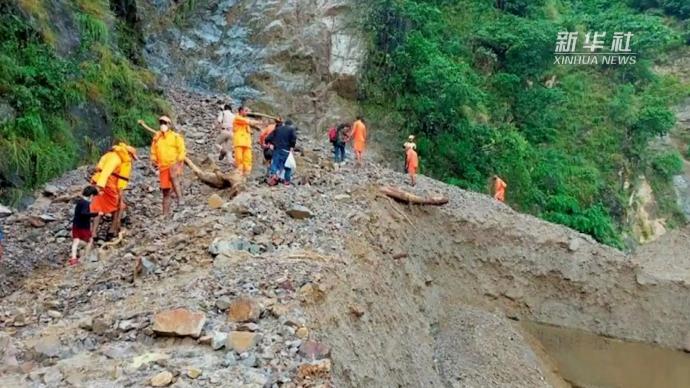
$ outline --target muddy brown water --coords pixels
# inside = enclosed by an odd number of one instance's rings
[[[690,354],[675,350],[659,347],[644,343],[630,342],[604,337],[584,331],[530,322],[522,322],[524,329],[539,341],[551,362],[555,363],[560,376],[575,387],[592,388],[669,388],[690,387]]]

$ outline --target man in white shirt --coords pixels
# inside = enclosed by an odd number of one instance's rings
[[[225,104],[222,111],[220,111],[216,120],[215,127],[220,129],[220,133],[217,141],[217,145],[220,150],[219,160],[223,160],[226,155],[230,154],[229,160],[232,164],[232,154],[231,154],[233,143],[232,145],[233,133],[233,123],[235,116],[232,112],[232,108],[230,104]]]

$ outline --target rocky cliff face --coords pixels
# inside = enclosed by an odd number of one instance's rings
[[[312,128],[321,128],[326,121],[349,118],[355,111],[356,77],[364,55],[363,44],[350,17],[352,5],[348,0],[298,0],[278,1],[219,0],[175,2],[168,0],[161,0],[148,3],[141,2],[138,6],[145,38],[145,58],[151,69],[165,81],[187,86],[195,89],[230,95],[238,103],[244,100],[251,100],[254,106],[294,118],[303,125]]]

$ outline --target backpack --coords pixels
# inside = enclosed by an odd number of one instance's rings
[[[330,142],[333,143],[336,141],[337,137],[337,131],[336,127],[332,127],[328,129],[328,137]]]

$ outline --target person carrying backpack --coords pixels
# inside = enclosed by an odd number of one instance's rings
[[[334,138],[332,142],[334,147],[334,163],[339,164],[344,163],[345,159],[345,147],[348,140],[348,133],[350,130],[350,126],[347,124],[340,124],[335,128]]]

